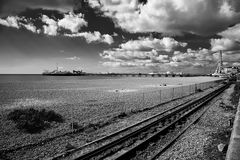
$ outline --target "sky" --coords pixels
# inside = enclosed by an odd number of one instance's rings
[[[223,53],[224,66],[240,66],[240,0],[234,0],[123,0],[20,0],[0,0],[0,74],[39,74],[46,70],[54,70],[57,66],[62,70],[82,70],[86,72],[97,73],[115,72],[122,73],[132,72],[137,73],[148,73],[152,72],[161,73],[169,71],[175,72],[192,73],[207,73],[214,72],[217,65],[220,49]]]

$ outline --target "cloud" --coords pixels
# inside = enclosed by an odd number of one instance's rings
[[[239,62],[235,62],[234,64],[233,62],[233,66],[235,66],[240,67],[240,63]]]
[[[172,61],[171,61],[170,65],[177,67],[178,66],[182,66],[186,67],[190,66],[201,67],[208,65],[208,66],[212,64],[213,62],[217,61],[215,57],[213,55],[210,50],[204,48],[204,49],[195,50],[189,49],[188,48],[186,52],[175,51],[172,57]]]
[[[210,40],[211,48],[212,51],[229,50],[238,50],[240,49],[240,45],[238,44],[233,40],[226,38],[223,38],[219,39],[212,39]]]
[[[184,47],[188,44],[187,43],[179,42],[169,37],[165,37],[161,39],[153,38],[143,37],[136,40],[129,40],[128,42],[120,44],[118,48],[111,49],[107,50],[104,50],[100,55],[106,62],[101,63],[108,66],[110,65],[114,67],[134,67],[138,66],[142,67],[146,67],[161,66],[165,64],[170,62],[170,57],[172,53],[173,50],[177,48]]]
[[[112,44],[114,41],[112,36],[107,34],[103,34],[105,35],[102,35],[102,39],[104,39],[102,41],[108,44]]]
[[[45,15],[43,15],[42,18],[42,22],[46,23],[46,25],[43,25],[43,30],[44,34],[50,35],[53,36],[57,35],[58,26],[56,21],[52,19]]]
[[[165,37],[161,39],[153,38],[141,38],[138,40],[131,40],[127,42],[120,45],[121,48],[125,50],[149,50],[154,49],[158,51],[165,51],[169,52],[173,50],[174,48],[179,47],[184,47],[188,44],[186,43],[179,42],[169,37]]]
[[[71,60],[80,60],[80,58],[76,56],[72,56],[74,57],[68,57],[64,59]]]
[[[38,29],[32,24],[30,23],[28,24],[21,24],[21,26],[22,26],[26,29],[34,33],[40,33],[40,30],[36,30]]]
[[[108,34],[112,35],[115,32],[119,32],[122,30],[118,28],[117,29],[113,21],[112,17],[106,16],[102,10],[101,11],[102,1],[100,5],[100,0],[89,0],[91,1],[84,0],[86,1],[81,0],[77,0],[75,1],[74,2],[74,10],[73,8],[74,13],[81,13],[84,15],[84,19],[88,22],[88,26],[83,28],[83,31],[86,32],[91,32],[98,31],[103,34]]]
[[[196,50],[188,49],[184,52],[185,51],[179,51],[165,52],[157,51],[153,49],[150,51],[138,50],[125,50],[121,48],[117,48],[115,49],[102,51],[104,52],[99,55],[106,61],[101,64],[105,66],[118,67],[136,67],[149,68],[160,71],[161,69],[168,70],[176,70],[181,69],[185,70],[190,69],[204,69],[215,68],[218,60],[218,54],[213,54],[211,50],[205,48]],[[229,52],[229,54],[224,53],[224,58],[226,58],[226,62],[233,57],[237,58],[235,53]]]
[[[103,67],[104,66],[111,67],[139,67],[140,64],[139,64],[132,62],[102,62]]]
[[[54,36],[58,35],[62,33],[62,29],[66,29],[70,31],[72,32],[70,33],[77,33],[80,28],[87,25],[87,22],[83,19],[83,15],[81,14],[75,14],[70,12],[68,13],[63,15],[61,19],[56,18],[54,19],[44,14],[40,17],[36,17],[32,18],[28,17],[27,19],[25,16],[20,17],[16,16],[9,16],[5,19],[0,19],[0,24],[9,27],[17,28],[18,30],[21,26],[22,27],[28,30],[36,33],[40,33],[41,32],[48,35]],[[43,24],[43,25],[39,27],[37,27],[41,29],[37,29],[35,22],[38,21],[37,24]],[[42,27],[42,32],[41,30]]]
[[[203,68],[215,68],[219,59],[219,52],[215,53],[212,53],[212,51],[207,49],[201,49],[197,50],[187,49],[187,51],[185,52],[175,51],[173,55],[169,64],[167,65],[174,67],[180,67],[184,68],[188,67]],[[225,65],[232,65],[240,60],[240,56],[239,51],[224,51],[223,54],[223,61]]]
[[[18,28],[16,29],[24,28],[32,32],[37,33],[42,33],[47,35],[54,36],[61,35],[71,37],[82,37],[86,39],[87,43],[98,42],[110,44],[112,44],[114,41],[112,36],[108,34],[104,34],[102,35],[99,31],[89,32],[79,32],[79,31],[83,26],[87,26],[88,23],[83,19],[83,15],[81,13],[77,14],[71,13],[67,13],[69,14],[64,14],[62,18],[61,19],[55,18],[51,18],[48,16],[43,14],[39,19],[36,16],[35,19],[31,18],[22,17],[14,16],[10,16],[5,19],[0,19],[0,25],[3,25],[9,27]],[[41,21],[37,23],[43,25],[37,28],[34,24],[35,20]],[[55,16],[50,16],[53,17]],[[70,31],[65,31],[68,30]]]
[[[226,27],[232,24],[239,22],[240,15],[237,11],[239,6],[235,6],[228,1],[222,0],[216,0],[212,1],[206,0],[196,0],[192,1],[186,0],[152,0],[148,1],[145,5],[137,3],[137,0],[116,1],[102,0],[102,9],[106,15],[113,17],[113,19],[116,19],[115,23],[121,27],[131,32],[159,32],[167,34],[182,34],[185,32],[204,35],[211,35],[219,32],[226,29]]]
[[[9,16],[5,19],[1,19],[0,17],[0,25],[7,26],[5,27],[10,27],[20,29],[21,27],[26,29],[30,31],[35,33],[39,33],[40,31],[41,30],[37,30],[37,29],[32,23],[28,23],[26,19],[25,18],[21,18],[17,16]],[[27,23],[29,24],[24,24]]]
[[[19,29],[20,28],[18,22],[18,20],[21,18],[13,16],[9,16],[5,19],[1,19],[0,17],[0,24],[4,26],[11,27]]]
[[[43,25],[44,33],[45,34],[53,36],[57,35],[59,33],[57,32],[61,30],[61,27],[69,30],[73,33],[77,33],[81,27],[86,26],[87,24],[87,22],[83,19],[83,15],[81,14],[77,14],[77,15],[70,12],[71,13],[65,14],[64,13],[64,18],[61,19],[56,21],[53,19],[52,19],[45,15],[42,16],[42,22],[46,23],[48,25]]]
[[[240,23],[235,25],[234,26],[227,29],[217,34],[219,35],[223,36],[222,37],[237,41],[239,41],[240,43]]]
[[[106,43],[110,45],[114,42],[113,38],[111,35],[107,34],[103,34],[103,35],[99,32],[98,31],[90,32],[79,32],[79,31],[83,26],[87,26],[88,23],[83,19],[83,15],[81,13],[77,14],[72,13],[68,13],[63,15],[63,18],[59,19],[55,18],[55,19],[51,18],[48,16],[43,14],[39,19],[41,23],[43,23],[39,30],[34,24],[35,19],[22,17],[14,16],[10,16],[5,19],[0,19],[0,25],[3,25],[7,27],[11,27],[19,29],[22,27],[32,32],[37,33],[43,33],[47,35],[53,36],[62,35],[70,37],[82,37],[86,39],[87,43],[98,42]],[[66,31],[65,32],[66,29],[70,31],[70,33]]]
[[[168,55],[162,55],[158,52],[156,50],[146,51],[136,51],[130,50],[126,51],[121,49],[116,49],[114,50],[107,50],[103,51],[100,55],[102,58],[107,59],[114,61],[140,61],[142,60],[152,62],[163,62],[168,61]]]
[[[0,0],[0,16],[3,15],[3,16],[16,14],[21,12],[28,8],[30,9],[34,9],[41,8],[51,10],[57,10],[63,12],[68,12],[72,10],[73,6],[73,1],[71,0],[35,0],[31,1],[27,0],[20,0],[22,1],[16,0]]]
[[[72,37],[82,37],[86,39],[87,43],[96,42],[101,42],[109,44],[109,45],[113,43],[114,42],[112,36],[111,36],[107,34],[101,35],[101,33],[97,31],[92,32],[94,33],[88,32],[84,32],[73,34],[65,34],[65,36]]]
[[[69,14],[64,14],[64,18],[58,21],[58,26],[61,27],[62,27],[69,30],[73,33],[77,33],[81,27],[86,26],[87,26],[87,22],[83,19],[83,15],[81,13],[76,15],[75,14],[70,12]]]
[[[228,64],[239,62],[240,60],[240,50],[235,50],[233,51],[229,51],[223,52],[223,61],[230,63]]]

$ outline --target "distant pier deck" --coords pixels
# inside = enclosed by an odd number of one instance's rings
[[[85,75],[101,76],[113,76],[111,77],[116,76],[131,77],[186,77],[201,76],[205,76],[207,75],[195,74],[170,74],[158,73],[154,74],[144,73],[115,73],[101,74],[97,73],[97,74],[92,73],[88,73]]]

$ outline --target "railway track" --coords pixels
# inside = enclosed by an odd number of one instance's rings
[[[48,158],[52,160],[67,159],[85,160],[96,159],[114,159],[118,160],[137,159],[156,159],[180,136],[193,124],[209,109],[203,106],[210,101],[219,94],[227,88],[230,84],[224,84],[215,90],[195,100],[189,101],[187,103],[179,105],[160,113],[146,119],[138,123],[99,139],[80,147],[55,156],[55,157]]]

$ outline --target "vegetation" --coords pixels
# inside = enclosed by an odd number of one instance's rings
[[[44,110],[46,109],[39,110],[41,111],[31,108],[27,109],[17,109],[13,111],[8,114],[8,119],[13,121],[15,122],[18,129],[25,131],[29,133],[36,133],[40,132],[45,129],[49,127],[50,127],[50,122],[54,122],[53,121],[62,123],[64,121],[63,117],[59,114],[58,114],[51,110],[49,111]]]
[[[240,92],[240,83],[238,82],[237,82],[234,88],[234,91],[231,96],[231,101],[232,103],[235,107],[236,108],[239,102]]]
[[[203,92],[203,90],[201,89],[197,89],[196,92]]]
[[[81,124],[80,126],[77,122],[73,122],[71,123],[70,124],[71,128],[75,130],[77,129],[78,130],[83,130],[84,128]]]

